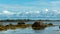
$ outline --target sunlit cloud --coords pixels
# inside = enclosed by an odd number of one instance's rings
[[[45,9],[46,13],[48,10],[49,9]]]
[[[15,14],[9,11],[5,10],[1,13],[8,15],[12,15]]]

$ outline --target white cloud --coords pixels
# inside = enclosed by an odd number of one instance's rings
[[[41,13],[39,12],[41,11],[36,11],[37,14]]]
[[[55,14],[58,14],[56,15],[60,14],[60,11],[58,10],[53,10]]]
[[[48,10],[46,7],[45,11],[47,12]]]
[[[9,16],[15,14],[9,11],[5,10],[1,13]]]
[[[25,14],[29,14],[31,12],[25,12]]]

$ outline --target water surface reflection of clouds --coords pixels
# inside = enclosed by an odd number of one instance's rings
[[[0,31],[0,34],[59,34],[60,32],[59,28],[58,27],[60,26],[55,26],[53,27],[48,27],[42,30],[33,30],[31,27],[23,29],[19,28],[15,29],[17,30],[12,30],[10,29],[6,31]]]

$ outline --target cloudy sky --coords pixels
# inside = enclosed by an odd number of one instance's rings
[[[55,20],[55,19],[59,20],[60,18],[60,0],[0,0],[0,19],[46,19],[44,20],[49,19]]]

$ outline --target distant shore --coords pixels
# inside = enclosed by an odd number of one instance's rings
[[[36,20],[24,19],[19,19],[15,20],[13,19],[11,20],[7,19],[5,20],[0,20],[0,22],[19,22],[24,21],[22,22],[34,21],[60,21],[60,20]]]

